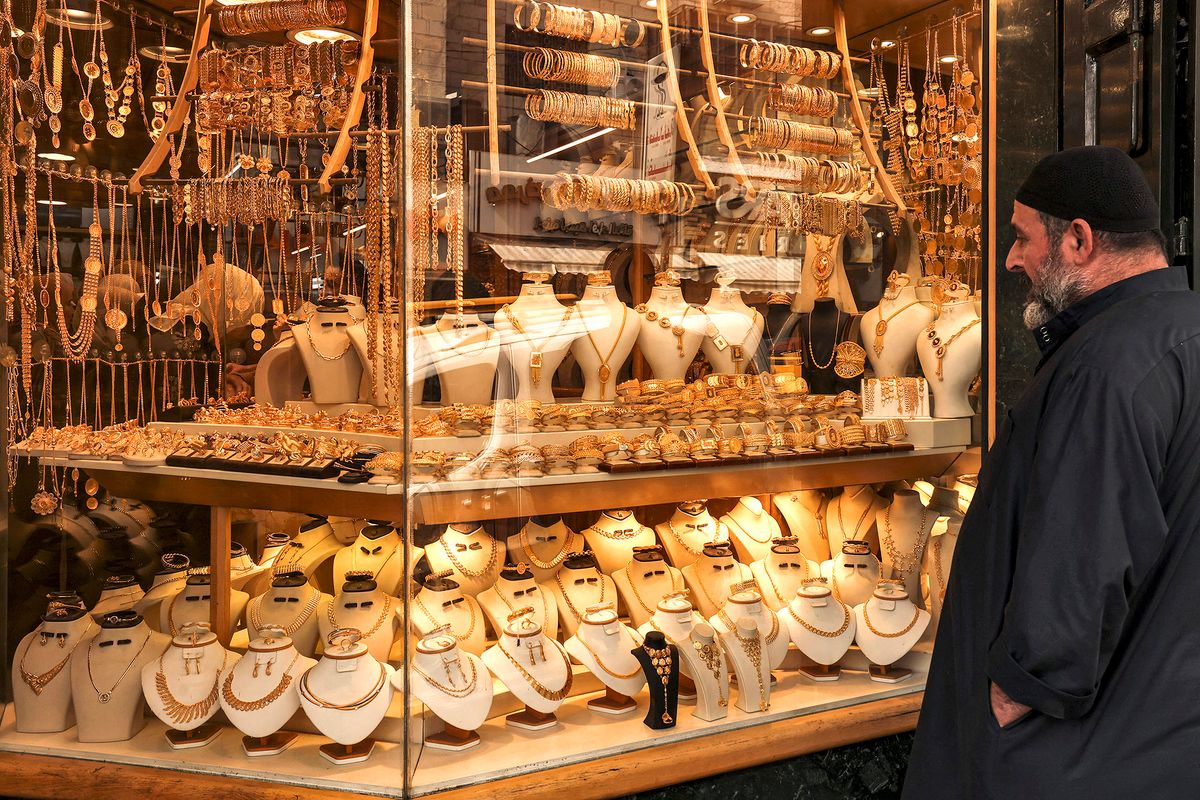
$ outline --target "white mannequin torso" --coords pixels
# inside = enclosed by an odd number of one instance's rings
[[[551,524],[543,526],[531,518],[518,534],[508,538],[505,544],[511,563],[525,563],[538,582],[552,580],[561,568],[562,563],[567,557],[584,549],[584,538],[568,528],[560,518]]]
[[[559,643],[548,638],[534,626],[530,631],[518,630],[510,626],[500,636],[498,642],[484,653],[483,660],[492,674],[502,682],[517,699],[534,710],[544,714],[554,713],[566,698],[552,699],[539,692],[530,682],[530,676],[549,694],[561,692],[573,677],[568,655]]]
[[[566,637],[575,635],[583,615],[588,607],[608,602],[615,603],[617,598],[617,591],[612,578],[599,572],[595,566],[587,566],[573,567],[568,565],[551,579],[541,585],[542,591],[548,591],[553,595],[560,613],[560,628]]]
[[[413,633],[419,636],[425,636],[444,626],[456,640],[460,649],[478,655],[485,649],[486,627],[483,612],[475,598],[463,594],[460,587],[446,583],[444,589],[424,587],[415,596],[410,621]]]
[[[876,528],[876,515],[884,503],[871,486],[866,484],[857,487],[851,486],[846,487],[841,494],[829,500],[826,510],[825,523],[829,538],[830,553],[840,552],[843,542],[849,539],[867,541],[874,551],[878,549],[878,534]]]
[[[753,361],[763,334],[765,320],[757,311],[746,305],[739,290],[726,287],[718,287],[713,290],[704,308],[707,319],[706,336],[702,344],[703,352],[717,374],[743,374]]]
[[[938,418],[970,417],[974,414],[968,395],[970,385],[979,373],[981,364],[982,326],[971,301],[967,300],[943,304],[939,318],[920,333],[917,343],[917,350],[922,369],[933,395],[933,417]],[[939,347],[943,349],[943,357],[939,360],[937,354]],[[931,334],[939,341],[936,346]],[[941,376],[937,375],[940,362]]]
[[[911,375],[915,357],[918,335],[934,320],[935,313],[930,307],[919,302],[915,287],[905,286],[898,289],[895,299],[882,299],[879,305],[865,313],[860,323],[860,333],[867,356],[876,377],[898,377]]]
[[[608,574],[612,574],[628,565],[634,554],[634,548],[654,545],[657,540],[654,530],[639,522],[633,512],[627,509],[618,509],[603,512],[595,523],[581,531],[586,543],[595,555],[602,571]]]
[[[841,659],[854,641],[856,629],[856,620],[851,608],[840,603],[827,588],[819,585],[801,588],[787,606],[778,615],[787,627],[792,641],[803,654],[819,664],[832,665]],[[809,628],[814,628],[822,632],[818,633]]]
[[[344,590],[328,601],[322,601],[317,608],[318,624],[321,640],[326,642],[333,631],[342,628],[352,628],[360,631],[363,637],[361,644],[369,649],[370,656],[378,661],[388,661],[398,626],[401,603],[376,588],[351,591]]]
[[[786,522],[792,536],[797,537],[797,544],[805,556],[818,563],[828,560],[831,556],[830,544],[826,516],[828,510],[825,496],[818,490],[800,490],[774,495],[773,502]]]
[[[170,642],[170,637],[154,632],[142,620],[131,626],[110,626],[105,622],[98,633],[71,654],[71,691],[77,726],[77,739],[82,742],[126,741],[143,729],[145,723],[143,690],[140,679],[143,667],[155,663]]]
[[[475,595],[494,584],[504,564],[504,546],[486,533],[481,526],[463,525],[462,528],[474,528],[468,531],[461,530],[454,525],[450,525],[438,540],[426,547],[424,553],[434,574],[450,570],[452,579],[459,584],[465,594]]]
[[[451,637],[439,636],[423,640],[417,644],[412,659],[409,684],[412,695],[429,707],[433,713],[448,724],[462,730],[474,731],[485,722],[490,712],[493,696],[493,683],[491,674],[480,656],[459,649]],[[402,691],[403,674],[397,670],[391,678],[396,691]]]
[[[712,619],[728,599],[734,585],[752,579],[752,574],[748,566],[735,561],[731,552],[723,555],[706,555],[681,570],[685,582],[691,590],[698,610],[705,618]]]
[[[883,569],[887,577],[902,580],[910,597],[920,597],[920,571],[924,549],[937,516],[925,507],[916,491],[900,490],[895,493],[892,505],[876,516],[880,539]]]
[[[207,632],[196,637],[195,642],[186,634],[174,637],[171,644],[159,658],[143,667],[141,673],[142,686],[148,707],[161,721],[174,730],[187,731],[198,728],[213,717],[221,708],[218,701],[220,682],[224,672],[236,660],[236,655],[224,649],[213,634]],[[190,707],[187,711],[175,707],[175,703]]]
[[[437,373],[441,387],[441,404],[448,405],[457,403],[472,404],[488,404],[494,399],[493,387],[501,355],[500,337],[475,314],[464,315],[465,327],[455,327],[455,317],[447,312],[437,323],[420,328],[420,340],[424,345],[422,362],[428,361]]]
[[[341,745],[354,745],[367,739],[383,719],[391,703],[393,691],[391,681],[393,671],[390,666],[375,659],[360,642],[344,650],[340,648],[328,648],[322,659],[304,674],[299,683],[301,706],[312,723],[324,735]],[[330,705],[350,704],[366,699],[365,703],[351,710],[323,707],[314,697]]]
[[[566,651],[587,668],[605,686],[620,694],[630,697],[636,695],[645,684],[645,676],[637,660],[631,652],[640,642],[642,637],[633,630],[618,621],[615,611],[607,610],[586,612],[577,631],[565,644]]]
[[[769,554],[772,541],[781,535],[780,525],[764,508],[758,498],[751,496],[741,498],[735,506],[721,519],[729,533],[730,539],[742,561],[749,562],[760,560]]]
[[[40,625],[21,640],[14,652],[12,681],[17,730],[24,733],[42,733],[63,731],[75,724],[75,715],[72,703],[70,660],[81,645],[86,649],[86,641],[97,633],[97,627],[87,613],[76,619],[59,621],[44,618]]]
[[[734,627],[749,619],[758,629],[763,638],[763,647],[771,668],[774,669],[781,665],[787,654],[790,640],[786,628],[782,625],[778,616],[768,607],[763,604],[760,595],[754,591],[745,591],[732,595],[720,611],[709,620],[709,624],[717,631],[718,635],[733,631]]]
[[[310,391],[313,402],[320,404],[354,403],[358,400],[364,365],[354,348],[347,329],[355,324],[349,314],[342,311],[317,311],[307,322],[297,325],[293,330],[295,344],[308,374]]]
[[[345,581],[347,572],[364,570],[372,573],[374,579],[386,595],[398,596],[405,583],[406,577],[402,538],[398,532],[389,526],[371,526],[364,527],[354,542],[336,553],[334,560],[333,571],[334,586],[338,586]]]
[[[772,548],[766,557],[749,565],[752,573],[762,591],[763,601],[772,610],[778,611],[784,607],[806,579],[820,576],[820,566],[806,559],[802,553],[790,551],[799,549],[789,545],[780,545]]]
[[[693,563],[702,556],[703,547],[711,543],[723,544],[729,541],[729,530],[711,515],[705,507],[700,506],[698,510],[692,509],[678,508],[667,522],[656,526],[657,533],[666,550],[670,562],[679,569]]]
[[[875,591],[868,600],[854,609],[857,623],[856,641],[863,653],[872,664],[887,666],[902,658],[921,637],[930,620],[928,612],[918,609],[903,592]]]
[[[536,400],[548,403],[554,401],[552,386],[554,373],[570,349],[573,341],[583,333],[578,320],[573,318],[572,309],[563,305],[554,297],[553,288],[545,284],[524,284],[516,301],[501,309],[495,319],[496,330],[501,333],[508,360],[517,381],[516,400]]]
[[[557,638],[559,616],[557,604],[554,594],[537,584],[531,572],[527,570],[523,573],[502,573],[495,585],[480,593],[476,598],[497,635],[505,628],[509,615],[527,607],[534,609],[530,617],[549,638]]]
[[[870,596],[879,580],[881,572],[881,564],[873,554],[848,554],[843,552],[823,565],[824,576],[829,580],[835,598],[846,605],[853,607],[865,602]]]
[[[322,594],[317,588],[306,582],[300,586],[272,586],[264,594],[250,600],[247,606],[247,630],[250,641],[259,638],[259,631],[269,625],[279,626],[284,629],[296,650],[306,656],[313,657],[320,631],[317,610],[321,605],[332,601],[332,597]]]
[[[251,641],[246,654],[236,661],[221,679],[220,704],[230,722],[245,735],[253,737],[266,737],[280,730],[300,707],[298,685],[299,677],[317,662],[313,659],[301,655],[287,638],[267,640],[255,638]],[[273,699],[260,708],[254,701],[268,697],[284,684],[286,675],[286,687]]]
[[[402,320],[400,313],[380,311],[370,332],[367,324],[347,326],[346,332],[361,365],[365,365],[361,372],[361,384],[359,388],[359,398],[382,409],[400,405],[403,398],[399,396],[389,396],[385,378],[388,373],[387,358],[390,354],[393,364],[398,364],[403,354],[404,343],[399,333]],[[368,336],[374,334],[374,348],[370,346]]]
[[[681,571],[667,564],[661,557],[653,558],[639,554],[634,557],[625,568],[612,573],[614,582],[634,625],[639,628],[653,618],[656,606],[666,595],[686,590]]]
[[[613,401],[618,373],[630,355],[639,335],[638,316],[618,299],[615,287],[588,285],[574,310],[585,329],[584,335],[573,342],[571,349],[580,366],[584,379],[583,401]]]
[[[682,379],[700,347],[704,337],[704,315],[690,307],[685,301],[681,289],[676,286],[657,286],[652,289],[651,295],[647,303],[639,307],[639,331],[638,342],[639,350],[650,365],[653,377],[661,379]],[[680,331],[678,337],[673,331]]]

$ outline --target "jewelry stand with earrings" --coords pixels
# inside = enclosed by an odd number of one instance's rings
[[[574,340],[585,334],[581,324],[573,315],[573,308],[562,305],[555,296],[549,272],[527,272],[517,300],[501,308],[495,319],[496,330],[500,333],[516,385],[512,396],[518,400],[535,400],[546,403],[554,402],[552,387],[555,372],[568,353]]]
[[[581,368],[584,379],[584,388],[582,398],[585,402],[612,401],[617,397],[615,391],[621,369],[630,356],[639,336],[638,317],[618,298],[609,270],[601,270],[587,275],[587,285],[574,310],[584,329],[585,335],[573,341],[572,351]]]
[[[840,670],[836,665],[853,643],[857,626],[852,609],[834,597],[826,578],[815,577],[806,579],[790,601],[777,615],[786,627],[790,638],[804,656],[813,661],[815,665],[804,665],[798,670],[812,680],[822,682],[836,680],[840,677]]]
[[[23,733],[46,733],[66,730],[75,724],[69,664],[74,653],[81,643],[96,632],[96,626],[81,600],[77,603],[53,600],[49,603],[39,625],[22,639],[15,648],[12,671],[13,700],[16,717],[16,730]]]
[[[657,544],[635,546],[632,558],[624,568],[612,573],[614,583],[634,626],[640,627],[650,621],[660,600],[667,595],[686,590],[681,571],[666,563],[662,547]]]
[[[169,729],[165,736],[173,749],[188,749],[208,745],[220,732],[220,726],[210,721],[220,709],[218,699],[222,675],[238,657],[223,648],[207,622],[191,622],[184,625],[163,654],[141,669],[142,688],[149,708]]]
[[[247,634],[250,641],[259,638],[266,629],[281,629],[297,651],[306,656],[314,657],[318,639],[320,635],[318,607],[323,603],[331,603],[333,598],[323,593],[308,581],[300,567],[286,564],[272,567],[273,577],[269,589],[263,594],[252,599],[247,606]]]
[[[413,603],[410,609],[410,626],[413,633],[419,637],[428,635],[435,630],[449,631],[463,650],[478,655],[486,648],[486,626],[483,612],[475,598],[463,593],[459,584],[449,576],[453,575],[449,570],[438,573],[432,573],[426,576],[422,587],[413,598]]]
[[[728,529],[710,514],[704,500],[680,502],[669,520],[655,527],[659,540],[664,546],[670,563],[681,570],[699,559],[705,546],[711,544],[727,544],[729,540]]]
[[[385,716],[391,704],[393,694],[392,681],[394,671],[391,666],[373,657],[362,637],[362,632],[354,628],[336,628],[328,633],[323,657],[299,679],[300,704],[306,715],[319,732],[334,741],[319,748],[322,757],[339,766],[367,761],[373,751],[375,740],[369,737]]]
[[[731,287],[736,277],[729,270],[719,270],[716,277],[717,288],[712,289],[709,300],[703,308],[706,319],[705,338],[702,344],[703,351],[709,363],[717,374],[741,374],[750,371],[757,372],[766,370],[756,357],[765,327],[764,319],[758,311],[749,307],[744,301],[741,291]]]
[[[639,317],[638,348],[649,364],[654,379],[682,379],[704,340],[705,320],[704,314],[687,303],[682,292],[678,275],[672,270],[667,270],[655,276],[655,285],[647,302],[634,308]]]
[[[880,581],[868,599],[854,609],[857,626],[854,640],[870,663],[870,680],[882,683],[898,683],[913,674],[908,668],[891,666],[910,651],[920,639],[930,621],[930,613],[917,607],[908,594],[902,581],[887,579]]]
[[[478,745],[481,740],[477,731],[489,716],[493,697],[493,682],[492,677],[481,657],[461,650],[448,625],[432,630],[417,642],[410,666],[410,692],[444,723],[441,731],[425,733],[423,741],[426,746],[441,750],[462,751]],[[397,670],[391,678],[397,691],[402,691],[403,674]]]
[[[866,312],[860,322],[860,335],[875,378],[912,376],[914,368],[918,336],[935,318],[935,310],[920,301],[910,275],[893,271],[889,277],[887,288],[878,306]]]
[[[805,580],[820,575],[820,566],[804,557],[794,536],[774,538],[769,554],[764,558],[749,565],[760,588],[764,604],[774,611],[784,608]]]
[[[300,707],[298,685],[299,677],[318,662],[299,653],[284,627],[267,624],[261,627],[249,643],[246,654],[229,669],[221,680],[220,704],[230,722],[243,734],[242,743],[243,750],[248,757],[275,755],[288,749],[298,734],[281,730]]]
[[[188,569],[188,576],[184,586],[179,593],[169,600],[161,603],[158,618],[158,630],[172,636],[176,636],[186,624],[193,622],[209,623],[211,602],[211,576],[209,567],[193,567]],[[230,630],[236,629],[243,616],[249,600],[249,595],[244,592],[232,590],[230,600]]]
[[[539,582],[552,581],[567,558],[585,550],[585,538],[568,527],[559,515],[532,516],[518,533],[507,538],[505,545],[510,563],[526,563]]]
[[[500,574],[495,585],[481,593],[476,598],[494,631],[502,630],[507,620],[507,616],[518,608],[528,605],[534,609],[532,618],[550,639],[557,638],[559,619],[557,602],[553,594],[539,585],[527,564],[519,561],[516,565],[508,564]]]
[[[596,522],[581,531],[589,549],[595,554],[603,572],[612,575],[627,566],[639,547],[655,547],[657,540],[654,530],[638,521],[633,511],[625,508],[602,511]]]
[[[649,693],[649,708],[643,723],[649,728],[659,730],[675,727],[678,712],[680,665],[679,648],[669,642],[661,631],[650,631],[640,645],[632,649],[631,653],[640,665]]]
[[[322,639],[327,640],[337,630],[351,628],[357,632],[358,639],[376,661],[389,661],[399,623],[402,606],[396,599],[380,590],[370,571],[350,571],[338,594],[326,602],[320,602],[317,609],[318,625]]]
[[[558,724],[555,712],[570,694],[573,683],[573,672],[569,655],[558,642],[547,637],[532,617],[534,609],[527,605],[510,615],[495,644],[483,653],[483,660],[492,674],[525,706],[524,710],[508,715],[505,723],[510,726],[531,731],[544,730]]]
[[[354,403],[358,401],[364,366],[353,346],[348,331],[349,327],[357,324],[351,316],[343,300],[324,299],[319,301],[316,310],[308,320],[293,327],[294,345],[298,351],[306,369],[312,401],[319,405],[330,405]]]
[[[842,543],[841,550],[836,557],[822,565],[824,575],[829,581],[829,585],[835,598],[844,604],[853,607],[865,602],[870,596],[881,576],[882,565],[866,541],[848,539]]]
[[[329,519],[325,517],[315,517],[302,523],[297,532],[275,557],[273,566],[286,566],[300,569],[308,580],[321,584],[322,591],[329,591],[332,587],[327,579],[318,581],[315,576],[328,574],[329,570],[320,569],[340,551],[343,545]],[[256,576],[246,584],[245,591],[253,595],[261,594],[267,590],[272,579],[271,573]]]
[[[81,742],[127,741],[141,731],[145,723],[145,708],[142,688],[139,681],[142,670],[157,660],[170,643],[171,637],[153,632],[141,616],[131,610],[109,615],[99,620],[99,632],[85,644],[73,652],[70,663],[72,704],[76,715],[76,737]]]
[[[566,641],[565,650],[591,672],[606,687],[604,696],[587,701],[588,710],[600,713],[618,715],[634,711],[638,707],[634,697],[647,682],[640,664],[631,651],[640,644],[642,637],[635,631],[619,621],[615,608],[615,602],[608,602],[587,607],[577,633]]]
[[[344,582],[346,574],[353,571],[368,571],[372,573],[376,582],[385,594],[398,596],[402,591],[407,579],[402,534],[392,526],[386,524],[378,525],[373,524],[364,526],[354,542],[339,551],[334,558],[333,577],[335,585]]]

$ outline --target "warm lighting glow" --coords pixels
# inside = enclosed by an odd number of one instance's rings
[[[54,206],[62,206],[66,205],[66,202],[61,200],[55,200],[41,199],[36,202],[41,205]]]
[[[74,156],[68,154],[56,152],[46,152],[44,153],[38,153],[38,157],[49,161],[72,162],[76,160]]]
[[[731,14],[726,18],[729,21],[736,24],[743,24],[755,21],[758,18],[753,14],[742,12]]]
[[[586,142],[603,135],[614,130],[611,126],[597,130],[579,139],[577,139],[535,156],[527,159],[527,163],[532,163],[539,160],[558,153],[582,143]]]
[[[958,61],[959,57],[955,55],[945,55],[940,58],[941,63],[948,64],[952,64]]]
[[[74,30],[91,30],[95,28],[97,18],[95,14],[91,12],[77,9],[70,9],[52,8],[45,11],[45,17],[48,22],[59,27],[64,27]],[[100,29],[110,29],[113,24],[111,20],[101,17]]]
[[[833,34],[833,29],[828,26],[817,26],[810,29],[806,32],[810,35],[815,36],[827,36]]]
[[[142,56],[157,61],[165,59],[168,63],[186,63],[189,59],[189,51],[185,48],[176,46],[150,45],[139,48],[139,52]]]
[[[657,9],[657,0],[642,0],[641,5],[646,8],[651,9]]]
[[[897,43],[895,40],[885,39],[880,42],[880,47],[883,49],[890,49],[896,47]]]
[[[287,35],[289,39],[300,44],[311,44],[328,41],[350,41],[360,39],[357,35],[345,30],[333,28],[306,28],[292,31],[288,31]]]

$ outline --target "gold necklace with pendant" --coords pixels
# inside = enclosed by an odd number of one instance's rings
[[[543,365],[543,348],[562,332],[573,311],[573,307],[568,307],[562,318],[562,323],[557,330],[549,336],[545,338],[541,346],[536,345],[527,333],[518,318],[509,305],[504,305],[501,310],[515,331],[523,337],[530,348],[529,364],[532,387],[539,387],[541,382],[541,372]]]

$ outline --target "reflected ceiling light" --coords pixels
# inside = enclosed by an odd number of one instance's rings
[[[360,231],[364,230],[368,226],[364,223],[358,226],[347,231],[345,235],[353,235]]]
[[[72,162],[76,160],[74,156],[68,154],[56,152],[46,152],[42,153],[37,153],[38,157],[49,161],[68,162]]]
[[[657,0],[641,0],[640,6],[650,9],[657,9]]]
[[[809,35],[821,37],[830,35],[834,32],[831,27],[822,25],[810,28],[807,32]]]
[[[189,50],[185,48],[176,46],[149,45],[139,48],[139,53],[144,57],[158,61],[164,60],[169,63],[187,63],[189,59]]]
[[[945,55],[940,58],[940,62],[946,64],[952,64],[958,61],[959,57],[955,55]]]
[[[544,152],[531,158],[527,159],[527,163],[532,163],[598,137],[615,130],[613,127],[607,127],[596,130],[585,136]]]
[[[881,49],[889,49],[893,48],[897,46],[897,41],[889,39],[883,39],[879,45]]]
[[[46,20],[54,25],[74,30],[92,30],[96,28],[97,17],[95,13],[77,9],[69,9],[55,8],[45,10]],[[108,30],[113,24],[112,20],[101,17],[99,28]]]
[[[743,12],[739,12],[728,15],[726,19],[730,22],[737,24],[744,24],[754,22],[757,18],[754,14]]]
[[[38,199],[37,203],[41,205],[54,206],[65,206],[67,202],[60,200]]]
[[[331,41],[358,41],[361,37],[349,31],[336,28],[306,28],[288,31],[286,36],[294,42],[305,45]]]

